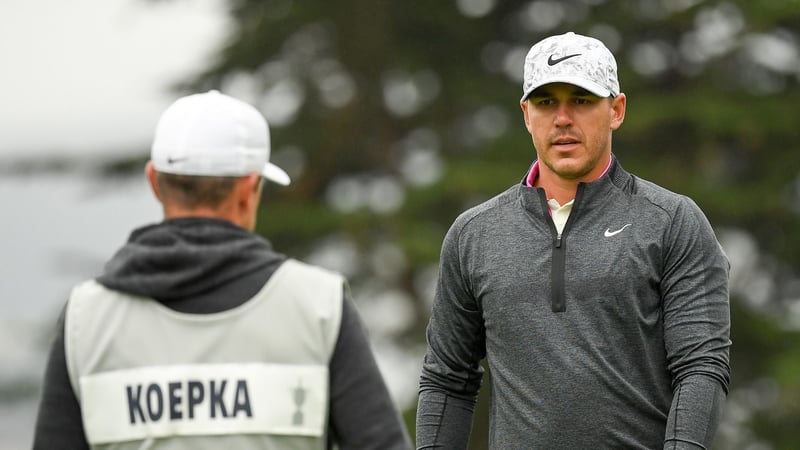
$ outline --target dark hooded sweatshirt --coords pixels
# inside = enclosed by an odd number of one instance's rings
[[[241,305],[254,296],[287,258],[273,250],[271,244],[265,239],[223,220],[200,218],[173,219],[134,230],[128,241],[111,259],[97,282],[110,289],[151,298],[176,311],[193,314],[207,314],[225,311]],[[330,389],[329,448],[336,444],[341,449],[406,449],[412,446],[376,364],[363,326],[347,289],[345,289],[340,333],[329,365]],[[34,449],[68,448],[72,449],[89,448],[82,425],[80,404],[71,387],[66,363],[64,343],[64,317],[63,313],[59,322],[59,330],[50,351],[34,436]]]

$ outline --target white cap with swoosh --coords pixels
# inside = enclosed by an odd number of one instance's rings
[[[213,90],[205,93],[195,94],[178,99],[163,112],[158,122],[151,150],[151,159],[157,171],[172,174],[203,176],[243,176],[255,172],[272,181],[282,185],[288,185],[291,179],[284,170],[270,162],[270,135],[266,120],[256,108],[240,100]]]
[[[551,36],[540,41],[531,47],[525,59],[523,71],[523,95],[520,101],[525,101],[533,90],[546,84],[559,82],[572,84],[583,88],[601,97],[615,96],[620,93],[616,62],[612,53],[600,40],[571,32],[563,34]]]

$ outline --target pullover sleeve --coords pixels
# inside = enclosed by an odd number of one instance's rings
[[[676,390],[669,415],[665,437],[664,450],[708,450],[712,442],[717,429],[726,395],[720,383],[713,379],[703,375],[694,375],[688,377],[681,382]]]
[[[475,399],[463,398],[435,389],[421,389],[419,395],[419,404],[417,412],[416,438],[418,450],[439,449],[464,449],[468,447],[475,402]]]
[[[355,307],[346,289],[344,299],[341,329],[330,364],[331,392],[331,409],[330,414],[331,436],[341,450],[405,450],[411,448],[411,441],[378,367],[369,343],[366,332]]]
[[[672,376],[674,393],[666,429],[664,449],[710,449],[717,429],[730,379],[729,350],[730,345],[729,278],[729,263],[709,223],[697,205],[686,197],[676,213],[668,233],[664,256],[664,275],[662,282],[664,333],[668,367]]]
[[[472,294],[462,268],[459,247],[459,220],[445,236],[442,247],[439,276],[430,319],[427,330],[428,349],[424,358],[420,381],[416,425],[416,444],[418,449],[466,449],[469,441],[474,408],[483,373],[480,361],[485,357],[484,328],[481,312]]]

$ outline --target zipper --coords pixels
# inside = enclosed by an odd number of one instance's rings
[[[557,313],[566,311],[566,295],[565,291],[566,267],[566,236],[570,228],[577,211],[577,207],[582,196],[584,184],[580,183],[577,189],[574,203],[572,209],[561,233],[558,233],[551,219],[551,225],[556,235],[553,245],[551,275],[551,308],[553,312]]]
[[[565,268],[565,259],[564,236],[566,233],[568,225],[574,212],[574,204],[573,209],[561,234],[559,233],[551,218],[547,219],[553,236],[553,248],[551,262],[551,308],[554,313],[563,312],[566,310],[565,297],[565,278],[564,274]],[[543,210],[549,212],[549,206],[543,189],[540,194],[540,198]]]
[[[551,305],[552,311],[557,313],[566,311],[565,296],[565,262],[566,258],[564,241],[563,236],[566,233],[558,233],[554,243],[551,272],[551,288],[552,292]],[[570,219],[574,211],[574,205],[573,210],[570,214]],[[564,229],[566,230],[566,224]]]

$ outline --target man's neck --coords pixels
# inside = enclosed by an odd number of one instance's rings
[[[591,176],[587,179],[565,179],[557,176],[546,169],[542,170],[538,161],[535,162],[526,178],[526,184],[532,187],[536,187],[544,189],[548,199],[555,199],[561,206],[572,200],[574,200],[579,183],[583,181],[588,182],[595,181],[607,173],[611,165],[613,159],[610,154],[602,172],[596,176]]]
[[[222,208],[218,209],[208,208],[182,208],[174,205],[169,207],[163,207],[164,219],[185,218],[195,217],[202,218],[210,218],[214,219],[225,220],[243,228],[248,229],[247,225],[241,216],[236,214],[229,208]]]

